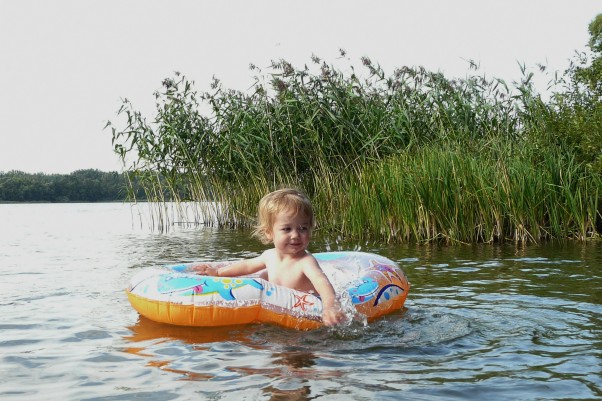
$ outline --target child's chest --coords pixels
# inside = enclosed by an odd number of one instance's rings
[[[306,290],[307,285],[306,281],[307,281],[302,269],[299,265],[282,263],[277,265],[267,266],[268,280],[274,284],[300,290]]]

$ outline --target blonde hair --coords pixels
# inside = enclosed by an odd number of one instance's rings
[[[271,232],[275,219],[276,215],[282,212],[289,212],[296,216],[300,214],[310,220],[310,230],[315,227],[315,220],[312,206],[310,201],[304,193],[296,189],[286,188],[269,193],[260,200],[258,210],[258,218],[257,225],[253,233],[263,244],[267,244],[271,242],[268,236]]]

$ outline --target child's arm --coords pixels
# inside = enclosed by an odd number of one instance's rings
[[[323,308],[323,321],[326,326],[333,326],[342,322],[345,320],[345,315],[340,308],[340,306],[336,298],[334,289],[328,278],[312,256],[313,260],[304,267],[304,273],[311,282],[314,287],[321,297]]]
[[[225,277],[243,276],[255,273],[265,268],[265,263],[263,254],[255,258],[237,261],[233,263],[223,267],[204,265],[195,266],[194,269],[197,274],[210,276]]]

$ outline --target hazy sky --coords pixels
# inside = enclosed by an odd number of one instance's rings
[[[480,72],[512,81],[520,76],[517,61],[534,68],[537,63],[546,64],[550,70],[564,70],[576,51],[586,50],[588,24],[602,9],[601,0],[371,0],[367,1],[343,0],[214,0],[0,0],[0,171],[20,170],[26,172],[67,173],[80,169],[94,168],[106,171],[121,169],[117,156],[112,152],[110,131],[102,130],[107,120],[113,120],[124,96],[151,118],[154,104],[153,92],[160,88],[161,81],[179,71],[195,81],[197,90],[207,90],[212,76],[218,76],[227,88],[245,90],[251,81],[250,63],[266,68],[272,59],[284,58],[301,68],[315,54],[329,62],[335,61],[342,47],[353,64],[359,66],[361,56],[368,56],[392,74],[394,67],[422,65],[429,69],[460,77],[468,74],[467,59],[480,62]]]

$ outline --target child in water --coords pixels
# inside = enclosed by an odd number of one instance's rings
[[[239,261],[221,268],[199,265],[194,268],[199,274],[224,277],[241,276],[261,272],[261,277],[274,284],[309,293],[317,292],[321,298],[323,306],[323,322],[327,327],[341,323],[346,318],[336,299],[333,287],[316,260],[307,250],[315,223],[311,202],[302,192],[292,189],[282,189],[270,193],[263,197],[259,204],[258,225],[254,233],[264,244],[273,243],[274,247],[263,252],[260,256],[250,259]]]

